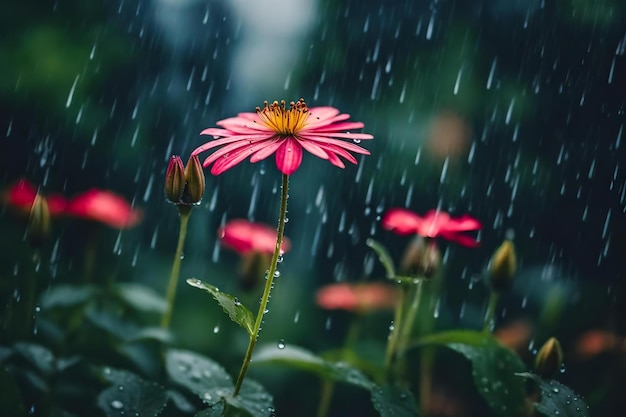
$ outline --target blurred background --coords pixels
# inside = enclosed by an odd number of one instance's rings
[[[98,236],[96,279],[140,282],[164,293],[178,232],[177,210],[166,202],[162,189],[167,162],[172,153],[187,159],[192,149],[210,139],[198,133],[223,118],[261,106],[264,101],[305,99],[309,106],[330,105],[362,122],[375,139],[361,144],[373,154],[342,170],[308,155],[291,180],[287,232],[293,249],[285,256],[260,341],[300,345],[317,352],[342,346],[351,313],[324,311],[315,305],[315,291],[326,283],[380,281],[385,273],[364,241],[370,236],[384,243],[397,261],[408,241],[380,228],[380,216],[391,207],[405,207],[422,214],[434,208],[475,217],[483,223],[480,249],[469,249],[441,241],[446,280],[439,295],[430,300],[437,328],[481,328],[488,292],[482,278],[490,255],[505,237],[514,237],[520,266],[514,287],[502,302],[497,328],[523,324],[522,352],[526,360],[552,334],[563,342],[567,368],[560,379],[588,399],[593,415],[619,415],[625,400],[617,395],[624,380],[626,353],[616,348],[626,337],[624,296],[626,260],[626,181],[624,143],[626,92],[626,3],[620,0],[468,0],[464,1],[276,0],[189,0],[43,1],[1,2],[0,8],[0,191],[25,177],[45,192],[72,196],[93,187],[112,190],[143,211],[143,222],[128,230],[103,229]],[[259,291],[244,292],[237,280],[238,255],[219,245],[216,229],[230,219],[241,218],[274,225],[277,217],[280,176],[271,158],[256,165],[246,162],[215,178],[208,173],[204,202],[192,213],[181,278],[198,277],[240,297],[253,310]],[[247,342],[246,335],[226,318],[207,295],[181,283],[173,324],[181,345],[220,359],[232,373],[237,370]],[[44,254],[44,285],[76,281],[87,238],[84,223],[58,220]],[[0,276],[3,291],[10,293],[31,253],[24,239],[26,220],[4,206],[0,211]],[[279,415],[294,415],[316,397],[295,392],[284,380],[304,378],[295,372],[273,373],[251,370],[282,403]],[[579,340],[591,329],[621,341],[587,355],[580,352]],[[392,315],[380,312],[369,318],[372,338],[384,339]],[[311,390],[319,390],[312,376]]]

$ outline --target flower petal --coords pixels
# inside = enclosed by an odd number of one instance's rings
[[[296,140],[288,136],[283,142],[276,152],[276,164],[278,169],[285,175],[292,175],[299,167],[302,160],[302,148]]]
[[[273,139],[263,144],[250,158],[250,162],[255,163],[267,158],[275,152],[281,145],[284,139],[279,138],[277,139]]]
[[[308,152],[322,159],[328,159],[328,155],[326,151],[321,147],[311,141],[303,140],[297,142]]]
[[[210,172],[214,175],[218,175],[224,172],[233,167],[244,160],[250,156],[250,152],[249,148],[245,147],[232,152],[225,157],[221,158],[213,164]]]
[[[467,247],[476,247],[480,246],[480,242],[476,239],[470,236],[465,235],[446,231],[441,231],[440,235],[447,240],[452,241]]]
[[[445,226],[445,230],[454,231],[465,231],[480,230],[482,227],[481,223],[478,220],[466,215],[456,218],[450,218],[450,219]]]
[[[352,152],[369,155],[369,151],[353,143],[341,140],[334,139],[332,138],[318,137],[314,135],[301,135],[301,138],[304,139],[316,142],[320,144],[332,145],[337,146]]]
[[[414,213],[408,210],[400,208],[396,208],[394,209],[390,209],[385,215],[382,220],[382,225],[385,229],[394,231],[399,234],[405,235],[417,232],[423,221],[421,217]]]
[[[269,135],[263,134],[261,135],[238,135],[226,137],[219,139],[215,139],[208,142],[198,147],[193,151],[192,150],[191,156],[200,154],[205,151],[213,148],[219,146],[225,145],[230,143],[237,142],[241,141],[242,143],[246,142],[248,143],[258,141],[267,140],[273,137]]]
[[[333,107],[329,106],[320,106],[314,107],[308,109],[309,114],[317,120],[326,120],[331,118],[339,114],[340,112],[339,110]]]

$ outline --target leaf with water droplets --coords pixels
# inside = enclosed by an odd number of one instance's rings
[[[374,385],[362,372],[355,368],[344,362],[332,362],[324,359],[307,350],[296,346],[288,345],[284,345],[282,348],[277,345],[266,345],[258,348],[253,356],[253,364],[272,363],[284,364],[302,370],[314,373],[324,378],[357,386],[368,390],[372,389]]]
[[[98,394],[97,404],[99,408],[103,410],[107,417],[130,416],[139,415],[154,416],[158,416],[166,405],[167,397],[165,389],[154,382],[143,380],[136,375],[128,371],[105,368],[103,374],[104,378],[113,384]]]
[[[588,406],[581,397],[576,394],[568,387],[555,380],[546,380],[534,374],[525,372],[517,375],[534,380],[538,386],[540,394],[540,400],[535,405],[536,411],[542,415],[549,417],[557,416],[562,417],[589,417]]]
[[[257,382],[246,378],[243,383],[240,391],[237,396],[233,396],[232,393],[225,397],[226,402],[230,405],[241,410],[244,410],[253,417],[268,417],[272,415],[274,411],[273,402],[273,397]]]
[[[419,413],[415,398],[410,391],[397,387],[386,385],[384,386],[375,386],[371,391],[371,399],[374,407],[379,413],[381,417],[414,417],[419,416]]]
[[[369,238],[366,242],[367,246],[373,249],[377,254],[381,263],[386,270],[387,278],[391,279],[395,279],[396,276],[393,261],[391,257],[385,247],[380,243],[373,239]]]
[[[169,377],[176,383],[188,389],[206,403],[212,405],[218,403],[221,398],[229,394],[233,388],[233,384],[232,379],[222,366],[216,362],[208,358],[192,352],[181,350],[169,350],[166,355],[166,369]]]
[[[153,289],[144,285],[136,283],[120,283],[116,285],[117,295],[129,306],[139,311],[161,313],[165,312],[167,305],[165,298],[163,297]]]
[[[518,356],[510,349],[502,345],[489,333],[466,330],[456,330],[431,335],[421,338],[416,346],[443,345],[462,355],[469,360],[472,366],[472,372],[475,385],[481,395],[496,415],[503,417],[517,415],[524,405],[525,397],[525,387],[523,381],[515,375],[526,370],[525,366]]]
[[[253,337],[254,333],[254,325],[255,319],[251,312],[235,297],[227,293],[222,292],[217,288],[198,279],[191,278],[186,281],[190,285],[204,290],[211,294],[215,300],[219,303],[222,308],[228,315],[231,320],[247,330],[250,337]]]

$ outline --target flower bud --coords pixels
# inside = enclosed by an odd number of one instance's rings
[[[513,242],[509,240],[505,240],[492,256],[489,268],[489,279],[491,287],[493,290],[498,292],[506,290],[511,286],[516,270],[517,266],[515,248]]]
[[[540,349],[535,359],[535,372],[542,377],[549,378],[556,374],[562,365],[563,361],[563,354],[561,346],[557,338],[551,337]]]
[[[46,199],[41,194],[37,193],[31,207],[27,228],[27,238],[30,244],[36,247],[41,246],[49,234],[50,228],[50,213]]]
[[[175,155],[172,155],[169,162],[166,174],[165,185],[165,193],[168,200],[174,204],[178,204],[185,188],[185,169],[179,156]]]
[[[205,178],[202,166],[200,163],[197,155],[193,155],[189,159],[185,168],[184,173],[186,184],[180,201],[184,204],[196,204],[200,202],[203,196],[205,188]]]
[[[416,236],[410,243],[405,251],[400,268],[402,274],[412,275],[421,277],[430,278],[435,274],[441,262],[441,256],[438,247],[434,241],[427,242],[422,236]]]

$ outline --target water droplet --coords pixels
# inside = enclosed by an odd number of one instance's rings
[[[359,139],[353,139],[353,141],[354,143],[358,144],[362,141]]]
[[[283,256],[284,255],[280,254],[277,259],[278,264],[279,263],[283,262]]]
[[[118,391],[124,391],[124,386],[122,385],[120,385],[117,387]]]
[[[110,405],[111,407],[116,410],[121,410],[123,407],[124,409],[124,404],[120,401],[119,400],[115,400],[110,403]]]
[[[278,349],[284,349],[286,345],[285,346],[285,342],[284,339],[280,339],[277,344]]]
[[[289,218],[285,218],[284,223],[288,223],[289,222]]]
[[[273,274],[274,278],[276,278],[280,277],[281,273],[280,275],[280,271],[276,270],[275,270]]]
[[[216,334],[218,333],[220,329],[219,330],[219,325],[215,325],[214,330],[213,328],[213,333]]]
[[[555,393],[559,393],[559,389],[557,388],[553,388],[553,392]]]
[[[235,306],[241,306],[242,304],[237,297],[235,297],[234,302]]]

